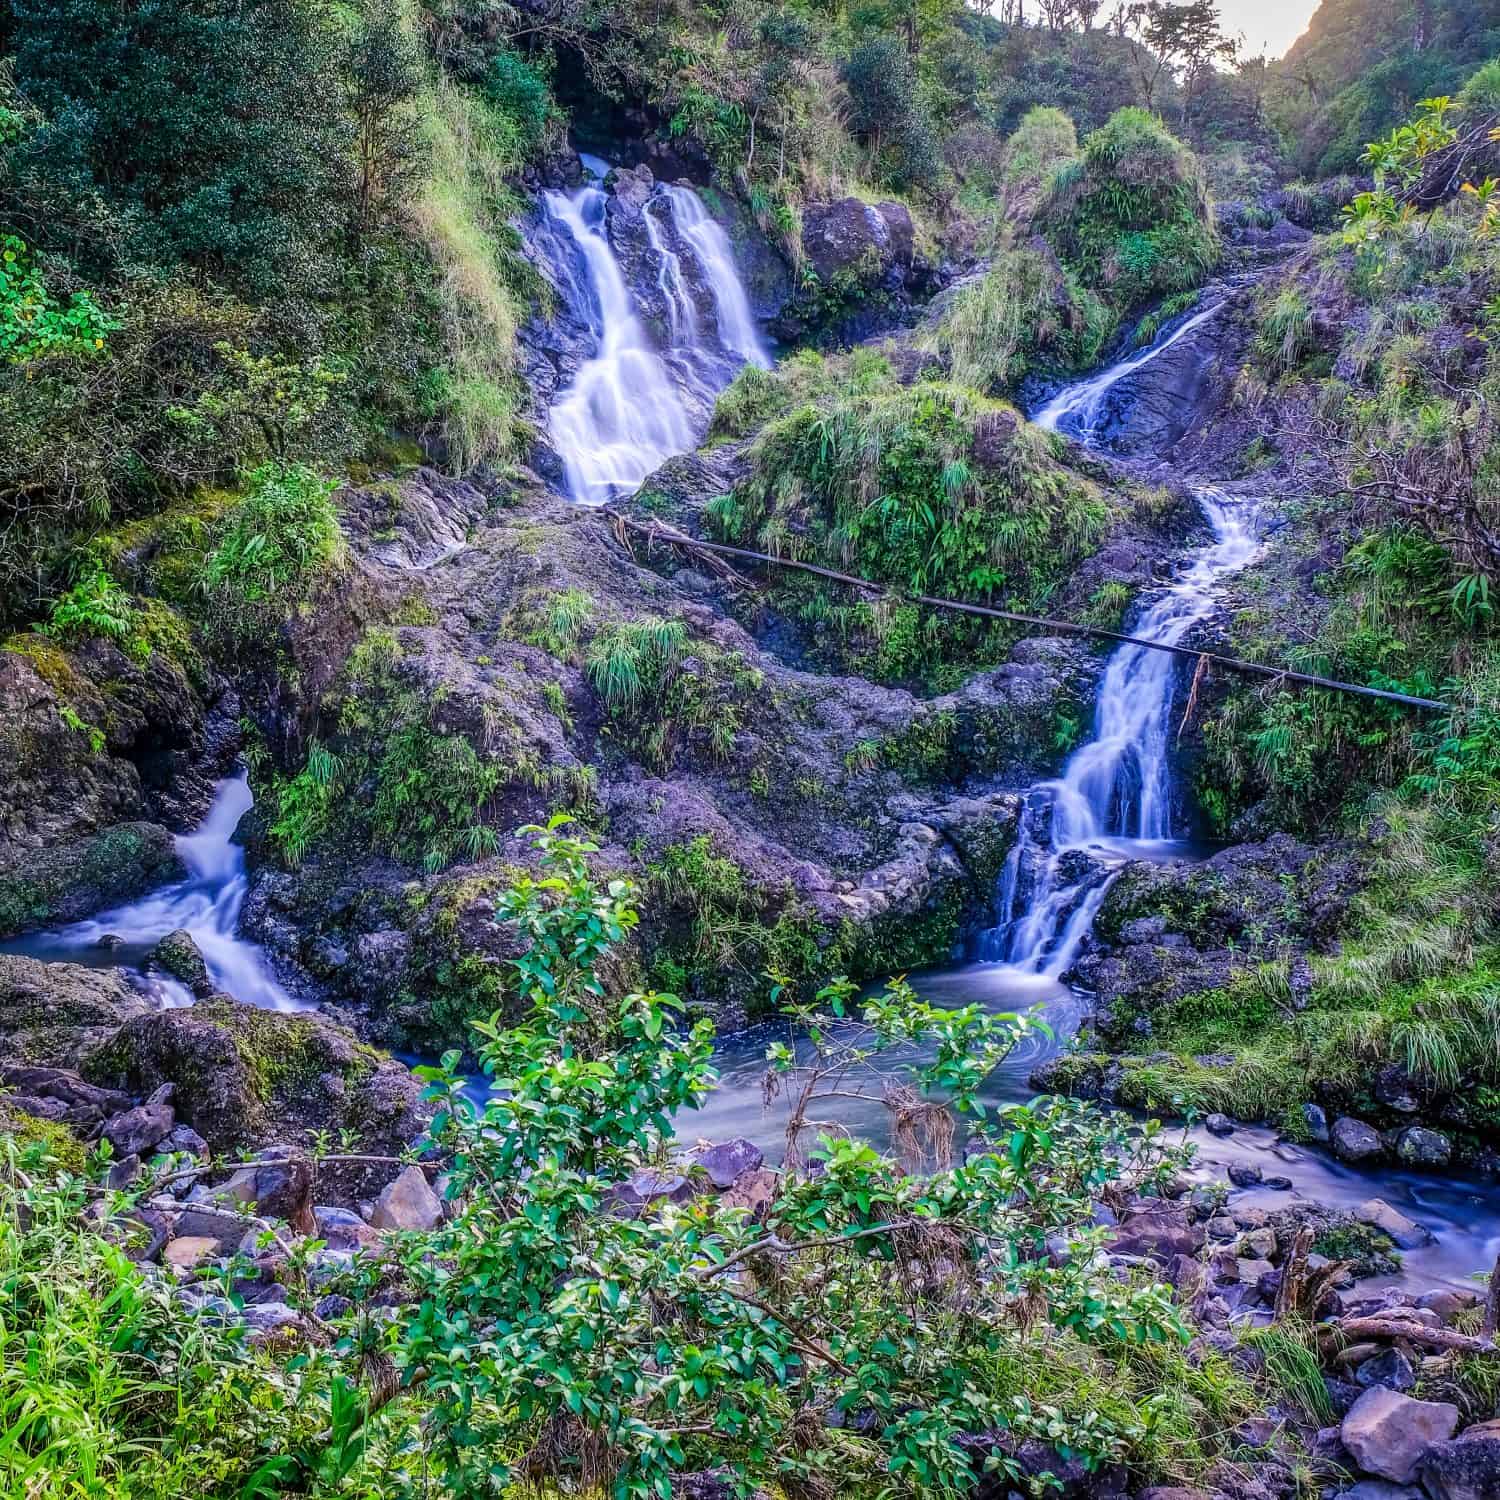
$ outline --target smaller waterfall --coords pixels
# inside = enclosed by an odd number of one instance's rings
[[[582,504],[600,504],[635,489],[668,458],[694,447],[717,395],[745,363],[770,366],[727,236],[690,187],[658,185],[641,209],[642,269],[653,276],[666,324],[660,346],[653,341],[609,238],[608,193],[593,184],[570,194],[547,192],[543,199],[549,233],[540,241],[560,295],[591,333],[595,349],[553,405],[548,421],[552,444],[563,461],[569,497]],[[584,158],[593,177],[608,167],[594,158]]]
[[[1169,853],[1174,832],[1170,774],[1171,716],[1178,659],[1171,653],[1124,644],[1110,657],[1098,693],[1092,738],[1073,753],[1060,778],[1033,786],[1023,806],[1020,831],[997,885],[997,925],[979,939],[979,957],[1008,964],[1022,973],[1058,978],[1072,965],[1089,934],[1116,870],[1125,860]],[[1209,486],[1194,491],[1215,538],[1149,606],[1130,632],[1143,639],[1175,646],[1215,609],[1219,581],[1249,564],[1259,552],[1254,506]],[[1220,309],[1216,301],[1144,350],[1054,395],[1032,420],[1045,429],[1070,431],[1089,447],[1098,445],[1100,424],[1111,389],[1164,353]]]
[[[692,249],[705,276],[715,306],[720,344],[742,362],[769,368],[771,361],[757,329],[746,291],[736,268],[729,239],[724,230],[708,213],[697,193],[683,186],[666,186],[663,190],[679,230]]]
[[[1083,381],[1064,387],[1031,419],[1036,425],[1051,430],[1065,431],[1090,445],[1098,436],[1108,394],[1118,383],[1157,358],[1219,312],[1222,302],[1216,302],[1187,319],[1166,336],[1130,357]]]
[[[215,987],[243,1002],[274,1010],[291,1011],[301,1008],[276,980],[261,948],[238,937],[239,916],[249,884],[243,850],[233,842],[233,833],[254,802],[246,776],[241,775],[221,782],[205,820],[194,833],[177,837],[176,848],[188,874],[186,879],[145,896],[140,900],[59,929],[6,942],[3,949],[47,960],[98,966],[141,966],[154,945],[169,932],[185,928],[200,949]],[[161,999],[172,1005],[190,1005],[193,997],[177,982],[162,978],[157,985]]]

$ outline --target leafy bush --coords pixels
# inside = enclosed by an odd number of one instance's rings
[[[1127,310],[1152,297],[1183,291],[1197,285],[1218,260],[1220,248],[1201,171],[1192,153],[1172,136],[1158,118],[1138,108],[1126,108],[1085,139],[1080,160],[1056,173],[1049,195],[1038,211],[1038,222],[1066,264],[1088,285],[1100,291],[1119,311]]]
[[[834,1032],[816,1006],[792,1010],[812,1045],[800,1061],[782,1042],[769,1049],[772,1077],[789,1100],[787,1170],[760,1224],[705,1197],[630,1217],[598,1211],[623,1181],[657,1161],[670,1136],[670,1117],[711,1088],[710,1028],[672,1029],[673,996],[607,993],[599,965],[636,922],[632,886],[590,876],[592,846],[565,835],[558,820],[531,833],[544,860],[540,877],[522,877],[496,907],[528,945],[516,965],[532,1014],[523,1026],[480,1026],[493,1093],[476,1113],[451,1074],[428,1069],[442,1106],[434,1130],[454,1151],[454,1222],[414,1241],[408,1263],[421,1308],[400,1333],[399,1359],[430,1403],[435,1465],[455,1490],[527,1475],[531,1482],[607,1483],[618,1497],[663,1496],[674,1474],[719,1463],[753,1486],[789,1476],[841,1488],[881,1473],[906,1476],[918,1488],[968,1490],[978,1476],[957,1437],[996,1426],[1044,1438],[1093,1468],[1147,1447],[1150,1418],[1127,1401],[1107,1413],[1078,1406],[1076,1387],[1036,1410],[1025,1396],[1035,1345],[1003,1309],[1018,1295],[1048,1309],[1050,1363],[1068,1346],[1086,1368],[1094,1352],[1164,1349],[1185,1336],[1167,1295],[1149,1283],[1121,1284],[1075,1253],[1059,1269],[1022,1250],[1066,1225],[1081,1250],[1099,1234],[1075,1231],[1101,1181],[1122,1173],[1132,1181],[1170,1169],[1153,1137],[1135,1143],[1084,1108],[1063,1104],[1003,1110],[989,1133],[975,1090],[1024,1025],[1017,1017],[925,1006],[903,983],[856,1008],[851,985],[833,984],[819,999],[845,1021]],[[808,1140],[811,1108],[836,1079],[848,1090],[876,1058],[924,1042],[926,1060],[895,1071],[903,1147],[936,1163],[935,1176],[912,1176],[868,1146],[845,1139]],[[952,1117],[931,1098],[937,1090],[974,1123],[986,1148],[953,1165]],[[798,1418],[810,1405],[871,1413],[858,1442],[840,1428]],[[995,1294],[968,1298],[953,1265],[969,1267]],[[759,1258],[771,1243],[800,1247],[767,1265]]]
[[[344,554],[343,536],[331,498],[336,485],[304,465],[269,464],[254,471],[247,477],[245,497],[230,514],[225,534],[204,562],[204,585],[218,620],[233,634],[247,634],[266,622],[271,613],[264,606],[279,600],[278,610],[286,609],[290,601],[300,598],[321,574],[339,565]]]
[[[550,121],[553,107],[547,81],[529,62],[513,49],[507,47],[498,51],[491,60],[483,85],[483,92],[488,101],[513,127],[515,139],[513,154],[522,158],[530,156],[542,142]]]
[[[53,636],[86,635],[100,636],[122,642],[129,640],[135,633],[137,626],[136,612],[130,597],[105,569],[96,567],[53,604],[46,629]]]
[[[106,336],[120,326],[119,321],[105,312],[87,290],[73,291],[66,305],[61,305],[51,296],[24,241],[14,235],[0,233],[0,358],[12,364],[24,364],[44,355],[79,354],[91,355],[104,347]]]

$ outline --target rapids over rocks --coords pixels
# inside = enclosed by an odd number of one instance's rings
[[[696,444],[718,393],[745,363],[769,365],[726,235],[690,188],[655,184],[638,207],[646,248],[629,276],[610,234],[611,195],[593,182],[571,193],[547,192],[538,249],[560,301],[588,331],[587,351],[552,405],[547,427],[573,501],[594,506],[634,491],[662,462]],[[927,998],[1033,1013],[1050,1029],[1031,1031],[988,1083],[993,1101],[1028,1098],[1030,1071],[1077,1028],[1087,1000],[1065,980],[1085,944],[1110,882],[1125,861],[1192,858],[1181,792],[1174,784],[1171,751],[1183,674],[1173,654],[1125,644],[1109,659],[1100,683],[1091,738],[1074,752],[1059,777],[1028,789],[1019,834],[998,880],[993,922],[962,966],[917,976]],[[264,951],[238,934],[247,870],[233,831],[252,803],[247,780],[224,781],[203,826],[177,843],[188,877],[135,902],[73,925],[0,945],[35,957],[132,970],[160,1005],[192,1004],[186,987],[151,970],[151,949],[167,933],[185,928],[204,957],[213,985],[244,1001],[279,1011],[301,1007],[275,977]],[[1337,1208],[1380,1195],[1436,1233],[1435,1241],[1407,1253],[1403,1278],[1413,1285],[1461,1279],[1492,1260],[1500,1240],[1500,1201],[1493,1190],[1403,1172],[1355,1170],[1317,1151],[1280,1144],[1270,1130],[1242,1127],[1227,1139],[1196,1132],[1201,1175],[1218,1179],[1233,1162],[1265,1165],[1293,1180],[1293,1193],[1256,1189],[1249,1200],[1272,1209],[1299,1197]],[[1205,482],[1194,490],[1212,539],[1188,558],[1173,583],[1144,600],[1131,631],[1147,640],[1177,645],[1215,613],[1220,583],[1257,557],[1256,499]],[[1151,346],[1049,397],[1032,420],[1097,450],[1139,445],[1139,430],[1117,445],[1121,416],[1223,304],[1209,304],[1168,327]],[[685,1136],[748,1136],[776,1155],[784,1120],[761,1102],[765,1044],[785,1031],[768,1025],[721,1039],[721,1083],[705,1109],[680,1121]],[[885,1128],[882,1111],[827,1123],[879,1137]],[[585,159],[596,180],[610,169]]]

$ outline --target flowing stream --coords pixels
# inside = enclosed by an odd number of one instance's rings
[[[147,967],[151,950],[162,937],[178,929],[187,930],[200,950],[215,987],[242,1001],[272,1010],[289,1011],[303,1008],[275,978],[264,950],[239,936],[239,919],[248,884],[244,852],[232,839],[237,826],[254,802],[247,778],[241,773],[220,783],[206,819],[192,834],[178,836],[175,843],[187,877],[133,902],[59,929],[20,937],[0,944],[0,950],[95,967],[121,967],[136,974],[143,987],[164,1005],[190,1006],[193,997],[183,984]]]

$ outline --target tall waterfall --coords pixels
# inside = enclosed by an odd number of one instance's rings
[[[1155,855],[1170,847],[1174,829],[1170,776],[1171,712],[1178,659],[1171,653],[1122,644],[1108,662],[1098,694],[1092,738],[1073,753],[1060,778],[1035,785],[1026,799],[1020,832],[1002,873],[997,899],[998,925],[981,940],[981,957],[1005,961],[1023,972],[1056,977],[1070,966],[1087,936],[1115,871],[1124,859]],[[1215,609],[1219,581],[1248,565],[1259,552],[1253,505],[1204,486],[1194,491],[1215,541],[1197,553],[1175,582],[1151,602],[1131,632],[1142,639],[1175,646]],[[1215,306],[1190,318],[1149,347],[1091,378],[1063,389],[1033,419],[1048,430],[1068,430],[1090,446],[1097,444],[1099,419],[1113,386],[1144,367],[1218,310]]]
[[[694,447],[716,395],[744,364],[770,365],[726,236],[689,187],[658,185],[642,208],[643,228],[667,324],[660,340],[653,340],[608,235],[608,195],[596,186],[544,194],[544,209],[559,240],[573,249],[584,271],[554,266],[559,291],[589,328],[595,349],[551,408],[550,438],[563,463],[569,497],[582,504],[600,504],[637,488],[665,459]]]

